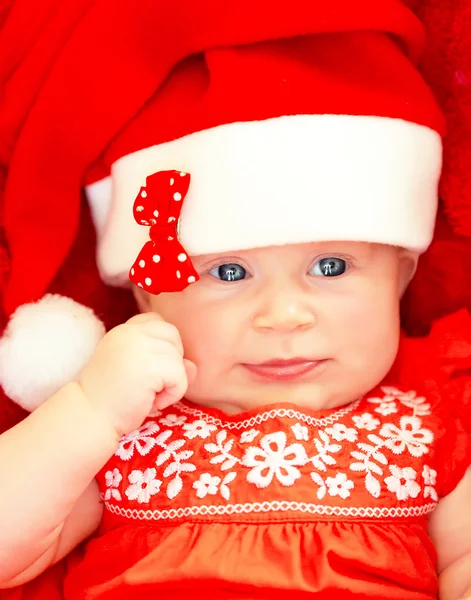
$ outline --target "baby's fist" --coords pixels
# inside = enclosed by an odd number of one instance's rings
[[[95,408],[105,415],[120,436],[124,435],[138,428],[149,414],[157,408],[163,408],[180,400],[186,392],[188,385],[196,376],[196,366],[191,362],[183,358],[183,347],[178,330],[153,312],[138,315],[112,330],[103,338],[90,362],[80,374],[79,383],[86,396]]]

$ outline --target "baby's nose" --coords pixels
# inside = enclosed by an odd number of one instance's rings
[[[259,330],[287,332],[299,329],[307,329],[313,326],[316,321],[314,311],[304,294],[286,290],[274,293],[264,300],[254,319],[254,327]]]

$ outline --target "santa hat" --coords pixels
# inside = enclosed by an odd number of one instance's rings
[[[10,80],[5,114],[17,111],[3,132],[9,143],[9,173],[5,193],[5,225],[12,259],[10,280],[4,299],[7,313],[42,296],[70,249],[77,230],[81,189],[85,186],[98,234],[97,260],[104,282],[127,286],[129,271],[153,230],[132,218],[134,201],[146,196],[151,175],[169,171],[165,185],[159,180],[160,195],[178,193],[182,200],[178,240],[189,255],[316,240],[368,241],[403,246],[422,253],[431,241],[437,204],[437,187],[441,166],[442,115],[415,67],[424,38],[419,21],[397,1],[352,3],[342,0],[320,4],[305,0],[294,0],[286,13],[276,12],[265,2],[242,1],[234,5],[212,1],[142,2],[137,11],[121,4],[108,11],[106,2],[82,1],[51,15],[40,15],[48,26],[38,25],[32,51],[15,57],[21,64]],[[16,380],[24,374],[24,347],[15,335],[23,309],[12,320],[1,348],[1,381],[9,396],[27,405]],[[101,333],[96,327],[80,358],[74,349],[74,368],[60,366],[55,382],[46,372],[47,394],[77,373],[90,356]],[[27,18],[19,10],[6,26],[4,36],[12,35]],[[183,192],[169,190],[179,173],[185,173]],[[33,404],[45,395],[35,391]],[[33,15],[42,11],[31,1]]]

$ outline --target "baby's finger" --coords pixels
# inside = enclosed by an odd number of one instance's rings
[[[196,364],[191,361],[187,359],[183,360],[187,377],[188,385],[190,385],[195,380],[197,373],[197,368]]]
[[[126,320],[126,324],[141,324],[150,322],[155,321],[165,321],[158,313],[152,312],[148,312],[146,313],[140,313],[134,316],[127,321]]]
[[[156,386],[156,395],[154,403],[154,408],[161,409],[177,402],[183,397],[186,392],[188,385],[188,381],[185,367],[182,360],[177,360],[173,357],[167,355],[161,357],[159,361],[159,372],[162,373],[160,382]]]
[[[145,347],[149,349],[151,353],[155,356],[155,360],[160,360],[161,355],[167,355],[172,356],[181,361],[182,359],[182,348],[178,345],[171,341],[161,338],[148,338],[145,343]]]
[[[174,404],[180,400],[186,392],[188,385],[192,383],[196,377],[197,369],[196,364],[186,358],[183,361],[187,379],[187,384],[184,391],[175,389],[177,387],[167,388],[157,395],[154,404],[153,409],[162,409]]]
[[[143,324],[142,326],[146,335],[158,340],[166,340],[175,346],[178,350],[182,357],[184,352],[182,341],[178,329],[173,325],[164,321],[154,321],[156,320]]]

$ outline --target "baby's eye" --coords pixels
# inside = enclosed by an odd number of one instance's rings
[[[222,280],[230,282],[233,281],[237,281],[245,279],[247,272],[241,265],[237,264],[230,263],[228,264],[224,264],[213,268],[209,272],[212,276]]]
[[[346,271],[347,267],[347,262],[341,258],[331,257],[327,257],[320,260],[315,264],[311,270],[311,274],[318,276],[331,277],[335,277],[341,275]]]

